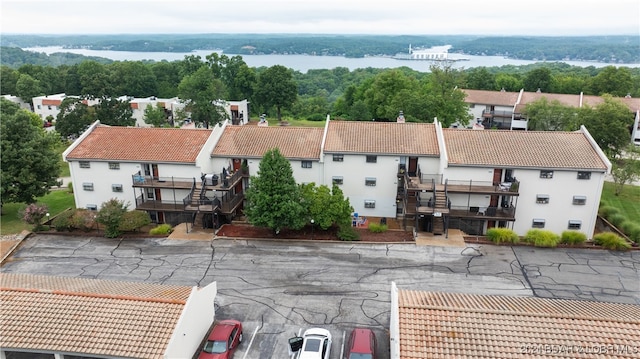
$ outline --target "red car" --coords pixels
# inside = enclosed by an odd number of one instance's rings
[[[372,330],[364,328],[355,328],[351,333],[348,344],[345,359],[376,359],[376,337]]]
[[[235,351],[243,339],[242,325],[240,321],[234,320],[223,320],[216,324],[210,333],[198,358],[201,359],[228,359],[232,358]]]

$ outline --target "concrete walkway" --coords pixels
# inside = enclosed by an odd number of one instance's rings
[[[169,235],[168,239],[193,240],[212,240],[215,236],[214,230],[212,229],[192,228],[192,226],[185,223],[181,223],[173,228],[173,232]]]
[[[464,240],[465,233],[459,230],[455,229],[450,229],[448,232],[448,238],[443,235],[434,235],[431,233],[421,232],[417,232],[416,245],[421,246],[430,246],[453,247],[459,247],[463,248],[468,246],[467,245]]]

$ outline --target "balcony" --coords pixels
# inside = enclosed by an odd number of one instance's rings
[[[459,180],[447,180],[447,191],[450,193],[483,194],[490,195],[498,195],[519,196],[519,187],[520,183],[519,181],[494,183],[487,181]]]
[[[515,207],[509,207],[505,208],[499,207],[474,207],[456,206],[452,206],[450,210],[450,217],[454,218],[501,221],[515,221]]]
[[[192,178],[174,177],[160,177],[137,175],[132,175],[132,181],[133,187],[148,188],[164,188],[187,189],[191,189],[195,181],[193,177]]]
[[[484,110],[482,113],[483,118],[499,118],[497,117],[504,118],[512,118],[514,112],[510,111],[490,111]]]
[[[184,210],[184,206],[182,202],[176,201],[160,201],[148,199],[144,199],[141,195],[136,198],[136,209],[140,210],[155,211],[180,212]]]

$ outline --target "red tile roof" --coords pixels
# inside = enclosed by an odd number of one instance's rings
[[[465,103],[476,104],[496,105],[503,106],[514,106],[516,103],[520,92],[509,92],[481,90],[463,89],[462,91],[467,95],[465,99]]]
[[[324,151],[331,153],[354,153],[387,154],[438,156],[439,150],[434,123],[407,123],[356,121],[330,121]]]
[[[153,128],[106,126],[99,125],[75,148],[68,154],[67,159],[72,160],[97,160],[159,162],[195,163],[196,158],[211,134],[212,130],[200,129]]]
[[[599,156],[586,137],[582,132],[528,131],[487,130],[443,129],[444,137],[450,165],[470,165],[504,167],[521,167],[571,169],[581,169],[606,170],[607,166]]]
[[[281,126],[268,127],[254,126],[227,126],[223,134],[212,152],[212,156],[219,157],[261,158],[266,151],[277,147],[282,155],[289,159],[314,159],[319,160],[323,130],[322,128],[289,127]]]
[[[404,290],[398,290],[400,359],[447,358],[517,358],[525,357],[548,358],[555,357],[606,358],[635,358],[640,350],[640,306],[627,304],[517,297],[444,293]],[[578,350],[591,350],[591,353],[579,353]]]
[[[76,278],[71,278],[2,273],[0,279],[2,286],[0,293],[0,346],[4,349],[75,353],[82,355],[147,358],[162,358],[167,345],[191,291],[191,287],[133,283]]]

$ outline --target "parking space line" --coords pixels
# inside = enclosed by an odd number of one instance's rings
[[[243,359],[247,359],[246,358],[250,350],[252,344],[254,340],[256,334],[259,328],[258,326],[257,326],[253,333],[250,341],[246,349],[245,353],[243,357]]]
[[[342,341],[341,350],[340,354],[339,359],[342,359],[344,354],[345,343],[345,339],[346,333],[343,329],[342,337]]]

